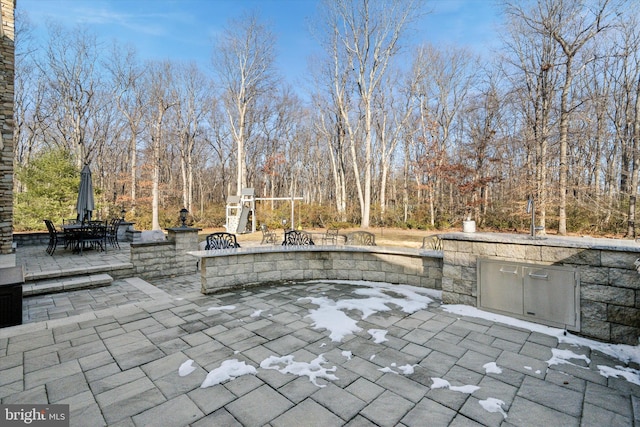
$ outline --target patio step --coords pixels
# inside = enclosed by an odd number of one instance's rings
[[[113,263],[106,265],[83,265],[79,262],[80,266],[76,267],[35,272],[25,272],[25,281],[27,284],[57,278],[58,280],[63,279],[71,279],[79,277],[84,277],[88,275],[94,275],[104,273],[116,278],[131,277],[133,274],[133,264],[129,262]]]
[[[108,274],[103,273],[101,274],[95,274],[80,276],[73,276],[65,278],[59,278],[51,280],[38,280],[34,282],[25,283],[23,286],[23,296],[30,296],[46,294],[69,291],[80,289],[94,288],[104,286],[108,286],[115,280]]]

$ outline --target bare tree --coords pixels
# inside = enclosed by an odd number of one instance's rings
[[[145,86],[149,97],[149,104],[148,117],[150,134],[151,156],[152,180],[152,230],[160,230],[159,215],[160,185],[161,158],[165,149],[168,145],[165,139],[165,116],[168,110],[176,104],[176,98],[173,90],[174,68],[172,63],[165,61],[163,62],[154,62],[147,64],[147,69]]]
[[[251,125],[248,121],[259,97],[263,95],[272,88],[276,78],[274,69],[275,51],[275,36],[259,19],[255,14],[246,14],[235,20],[231,20],[216,42],[214,51],[213,62],[219,84],[223,90],[223,98],[231,132],[236,145],[237,163],[237,173],[236,192],[238,196],[247,183],[246,156],[247,131]]]
[[[141,83],[143,71],[139,64],[135,50],[129,47],[124,47],[114,42],[109,59],[104,65],[110,75],[114,101],[118,109],[125,119],[128,129],[129,145],[128,149],[129,157],[130,201],[132,212],[135,212],[137,194],[138,172],[138,142],[143,130],[143,117],[145,113],[146,101],[144,91]],[[124,183],[122,193],[124,193]]]
[[[380,89],[383,79],[393,58],[398,54],[400,43],[410,21],[416,17],[418,11],[419,3],[412,0],[397,0],[390,2],[379,2],[367,0],[338,0],[324,3],[327,31],[330,36],[329,48],[327,53],[332,59],[337,70],[345,70],[350,75],[353,93],[343,95],[352,96],[359,115],[354,117],[345,97],[341,94],[339,98],[340,104],[339,109],[348,134],[361,211],[361,228],[369,228],[372,196],[373,152],[374,131],[374,97]],[[360,131],[362,135],[362,146],[356,146]],[[342,79],[334,79],[331,83],[335,85]],[[336,90],[343,91],[345,87],[335,86]],[[359,176],[361,167],[363,176]]]
[[[567,178],[568,170],[568,159],[569,129],[570,117],[576,106],[576,101],[570,99],[570,92],[573,86],[574,75],[583,68],[583,64],[574,63],[585,44],[610,25],[608,20],[613,11],[609,6],[609,0],[599,0],[592,4],[586,4],[581,0],[538,0],[534,7],[528,8],[521,2],[507,4],[507,12],[515,16],[534,32],[551,37],[558,45],[563,56],[563,61],[558,64],[549,64],[553,66],[561,66],[564,72],[560,89],[559,112],[559,214],[558,233],[562,235],[566,234],[566,204],[568,188]]]
[[[96,36],[84,27],[77,27],[71,31],[51,22],[49,26],[49,44],[46,51],[46,63],[43,63],[43,73],[48,79],[48,110],[56,127],[56,132],[49,135],[61,145],[66,146],[74,152],[78,166],[90,162],[93,156],[96,140],[89,134],[96,111],[100,108],[99,102],[106,101],[95,96],[103,83],[97,68],[99,64],[99,46]]]

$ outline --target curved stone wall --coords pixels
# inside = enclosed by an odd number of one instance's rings
[[[312,246],[286,247],[276,246],[207,251],[193,251],[188,254],[199,258],[202,286],[202,293],[207,294],[240,287],[262,283],[295,280],[362,280],[410,285],[441,290],[442,266],[442,252],[410,249],[381,247],[337,246]]]

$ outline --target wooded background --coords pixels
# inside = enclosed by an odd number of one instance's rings
[[[554,234],[572,232],[634,236],[640,153],[640,9],[636,1],[522,0],[504,1],[500,49],[483,58],[459,46],[410,45],[409,31],[430,31],[416,26],[417,19],[429,9],[426,2],[407,0],[329,0],[321,2],[312,30],[324,54],[309,59],[308,82],[294,88],[275,67],[276,36],[256,13],[247,12],[232,20],[211,46],[211,67],[203,70],[193,63],[170,61],[141,62],[135,49],[110,40],[101,40],[85,26],[69,28],[51,22],[46,40],[36,40],[27,13],[18,11],[16,19],[15,143],[15,230],[42,229],[42,218],[62,219],[73,215],[79,172],[83,164],[91,164],[100,217],[120,216],[122,208],[140,230],[178,225],[178,210],[187,207],[191,223],[203,227],[222,227],[226,197],[252,186],[260,197],[304,196],[295,220],[303,227],[324,227],[341,224],[435,228],[458,226],[463,218],[475,219],[479,228],[528,231],[530,215],[525,212],[528,198],[534,198],[538,223]],[[260,202],[257,221],[277,227],[290,208],[287,202]]]

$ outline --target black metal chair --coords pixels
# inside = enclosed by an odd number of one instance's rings
[[[110,222],[107,229],[107,233],[106,237],[109,244],[113,247],[120,249],[118,238],[118,232],[120,224],[123,219],[117,218],[113,218]]]
[[[64,233],[59,233],[56,228],[52,221],[47,219],[43,219],[47,228],[49,235],[49,239],[48,246],[46,251],[49,255],[53,255],[57,246],[59,237],[65,238]],[[65,244],[66,247],[66,241]]]
[[[206,241],[205,250],[229,249],[240,248],[240,244],[238,243],[235,235],[230,233],[224,232],[217,232],[211,234],[206,237]]]
[[[82,254],[84,248],[89,247],[95,250],[107,251],[107,226],[106,222],[100,221],[90,221],[86,227],[81,228],[81,234],[80,254]]]
[[[364,231],[356,231],[346,234],[346,244],[349,245],[372,246],[376,246],[375,239],[375,235],[372,233]]]
[[[272,231],[269,230],[267,225],[262,223],[261,227],[262,235],[262,239],[261,244],[269,243],[272,244],[276,244],[277,238],[276,233]]]
[[[338,244],[339,234],[339,229],[337,228],[329,228],[322,237],[322,240],[323,244],[337,245]]]
[[[285,232],[284,237],[282,244],[283,246],[296,245],[294,246],[314,245],[311,234],[307,232],[298,230],[290,230]]]

